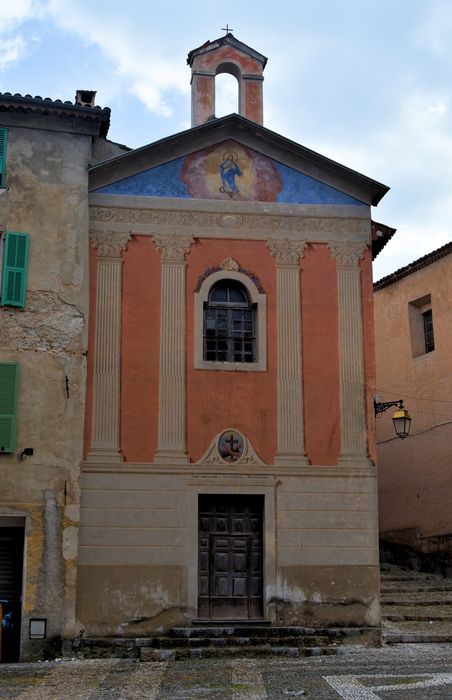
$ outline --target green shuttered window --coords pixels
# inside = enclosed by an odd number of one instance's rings
[[[0,189],[5,188],[6,184],[6,156],[7,138],[8,130],[0,127]]]
[[[19,367],[18,363],[10,362],[0,362],[0,452],[7,453],[15,452],[16,446],[16,423],[17,401],[19,378]]]
[[[26,285],[28,261],[29,236],[25,233],[9,232],[5,232],[5,239],[1,300],[1,306],[8,305],[21,307],[25,307],[26,293]]]

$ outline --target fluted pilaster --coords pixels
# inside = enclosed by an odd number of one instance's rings
[[[337,262],[337,273],[339,316],[340,395],[341,449],[339,461],[343,463],[367,460],[367,441],[365,399],[365,385],[361,285],[361,272],[358,264],[366,248],[366,243],[346,242],[329,242],[329,247]]]
[[[186,451],[186,437],[185,342],[185,255],[189,250],[193,240],[191,236],[168,235],[170,236],[154,236],[154,241],[161,254],[162,265],[161,286],[160,362],[158,445],[155,457],[156,463],[188,463]]]
[[[122,253],[130,239],[130,234],[108,233],[91,233],[91,239],[97,250],[96,328],[95,337],[94,363],[92,432],[91,448],[87,458],[91,462],[122,462],[120,451],[120,351],[122,263]]]
[[[276,259],[277,277],[278,389],[278,436],[275,463],[297,466],[308,465],[304,450],[302,355],[301,326],[301,297],[299,260],[303,253],[306,245],[305,241],[269,239],[268,246]]]

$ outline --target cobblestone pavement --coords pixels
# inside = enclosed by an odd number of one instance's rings
[[[227,700],[289,700],[294,697],[315,700],[452,700],[452,644],[410,644],[376,649],[352,648],[344,655],[327,657],[264,659],[197,660],[162,663],[142,663],[126,660],[63,660],[47,663],[0,665],[0,700],[7,700]]]

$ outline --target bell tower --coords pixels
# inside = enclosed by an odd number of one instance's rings
[[[192,92],[192,127],[200,125],[215,117],[215,78],[217,74],[226,73],[233,75],[238,81],[239,97],[239,115],[263,125],[263,72],[267,61],[266,57],[235,38],[229,31],[225,36],[213,41],[208,41],[203,45],[189,52],[187,62],[192,72],[191,80]]]

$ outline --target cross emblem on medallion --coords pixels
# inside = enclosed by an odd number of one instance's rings
[[[235,462],[243,455],[244,445],[243,437],[236,430],[227,430],[220,435],[218,442],[218,450],[221,458],[227,462]]]

